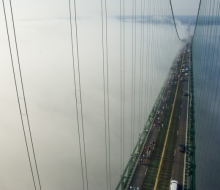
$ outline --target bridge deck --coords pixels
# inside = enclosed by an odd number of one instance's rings
[[[189,63],[185,61],[189,60],[184,53],[181,64],[174,64],[174,70],[164,93],[163,99],[160,103],[159,108],[160,111],[155,117],[154,125],[151,130],[148,138],[145,145],[145,148],[139,161],[139,164],[136,169],[133,177],[129,186],[130,188],[134,189],[138,187],[141,189],[154,189],[156,180],[157,178],[158,185],[156,189],[168,189],[171,177],[179,182],[180,188],[183,184],[185,159],[184,153],[178,152],[178,146],[180,142],[185,143],[186,135],[187,112],[188,96],[183,96],[183,92],[188,91],[188,81],[189,76],[184,76],[185,80],[180,81],[175,77],[177,72],[181,74],[179,78],[183,76],[184,73],[181,72],[181,68],[184,63],[187,68]],[[161,161],[161,156],[167,131],[167,127],[169,122],[172,108],[173,104],[175,106],[173,116],[171,119],[172,120],[164,153],[164,158],[162,162]],[[175,103],[173,102],[177,85],[179,85],[176,101]],[[157,172],[160,166],[160,173]],[[156,142],[156,145],[155,145],[151,142]],[[159,165],[160,161],[163,164]],[[150,151],[147,151],[149,149],[150,147]],[[146,154],[148,152],[151,154]]]
[[[187,137],[186,131],[187,133],[187,128],[188,112],[188,108],[189,96],[181,96],[182,99],[179,106],[181,107],[180,112],[180,119],[178,125],[178,132],[176,144],[175,149],[177,153],[176,154],[175,155],[173,164],[172,179],[174,179],[178,181],[179,183],[179,189],[183,189],[182,188],[184,185],[184,179],[186,156],[184,153],[178,152],[177,152],[178,150],[179,143],[185,143],[185,145],[187,144],[186,139],[187,141],[186,135]],[[186,78],[185,76],[185,80],[184,83],[183,81],[180,89],[182,92],[182,94],[187,91],[189,92],[189,81],[190,79],[188,75]],[[185,56],[184,61],[185,65],[189,68],[190,68],[189,62],[187,56]]]

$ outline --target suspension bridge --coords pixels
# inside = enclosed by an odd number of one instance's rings
[[[70,0],[66,3],[34,5],[22,2],[23,10],[16,2],[2,0],[0,20],[0,27],[3,31],[0,35],[2,56],[0,56],[3,91],[0,98],[2,102],[2,156],[3,154],[0,177],[3,182],[0,186],[1,189],[32,189],[36,190],[63,189],[149,190],[169,190],[171,180],[178,180],[178,189],[190,190],[201,189],[220,189],[220,171],[219,162],[220,158],[219,143],[220,72],[219,46],[220,42],[220,0],[199,0],[197,16],[176,16],[171,0],[137,0],[114,2],[102,1],[85,4],[76,0]],[[93,9],[90,14],[100,13],[89,19],[89,8]],[[64,13],[65,17],[53,18],[60,12]],[[117,11],[111,8],[117,5]],[[24,175],[18,175],[22,169]],[[38,15],[37,19],[31,17]],[[42,16],[38,10],[42,10]]]

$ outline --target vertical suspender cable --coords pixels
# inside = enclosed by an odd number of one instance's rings
[[[143,107],[144,111],[144,124],[146,124],[145,122],[148,120],[146,119],[147,113],[147,51],[148,53],[147,49],[145,53],[145,49],[143,52],[143,53],[145,69],[145,78],[143,82],[144,86],[144,104],[143,102],[144,108]],[[148,39],[146,35],[144,42],[145,41],[146,41],[145,43],[145,47],[146,45],[148,49],[148,43],[147,45]],[[144,28],[145,30],[145,14],[144,16]],[[145,37],[145,32],[147,31],[144,30],[144,35]],[[144,1],[144,8],[145,6],[145,0]]]
[[[36,168],[37,175],[40,189],[41,189],[41,184],[39,174],[36,158],[33,142],[32,134],[31,132],[29,118],[27,108],[26,100],[25,95],[23,82],[21,70],[20,61],[19,57],[17,41],[15,29],[14,22],[14,20],[12,6],[11,0],[9,1],[10,3],[10,8],[12,17],[13,29],[15,39],[16,49],[17,56],[18,60],[19,70],[20,78],[21,82],[22,92],[24,100],[25,108],[27,119],[29,132],[30,136],[31,144],[33,152],[34,159]]]
[[[219,54],[220,41],[220,37],[219,36],[217,41],[215,38],[214,47],[216,50],[216,54],[214,50],[212,56],[213,57],[213,61],[211,62],[215,62],[214,73],[210,69],[210,76],[209,76],[210,78],[212,74],[214,79],[214,80],[211,85],[212,85],[212,92],[210,95],[215,94],[215,100],[213,101],[216,102],[218,97],[218,95],[217,94],[219,86],[219,80],[220,74],[218,69],[216,69],[218,64]],[[217,128],[217,117],[216,120],[215,124],[214,122],[214,114],[210,114],[213,113],[215,113],[215,109],[217,105],[215,103],[213,106],[213,111],[209,112],[209,116],[211,117],[211,122],[206,122],[210,124],[210,126],[214,126],[214,127],[213,131],[215,131]],[[215,29],[213,37],[213,39],[218,36],[217,35],[219,23],[218,21],[216,24],[215,22]],[[217,19],[218,18],[220,13],[219,11],[220,7],[220,3],[218,3],[216,10]],[[210,149],[210,153],[212,152],[213,148],[214,141],[213,139]],[[209,142],[211,137],[211,132],[209,135],[208,143]],[[215,72],[218,72],[218,78],[216,82],[216,78],[215,80],[217,73]],[[213,100],[213,97],[209,97],[208,99],[211,100],[209,99]],[[210,157],[208,157],[209,161],[208,163],[210,163]],[[213,91],[216,90],[216,92],[214,93]],[[212,132],[215,133],[217,133],[216,132]],[[217,81],[217,86],[216,84]],[[204,168],[203,169],[204,171]]]
[[[103,27],[104,23],[103,25],[103,4],[102,0],[101,1],[101,14],[102,30],[102,51],[103,57],[102,55],[103,61],[103,83],[104,99],[104,115],[105,131],[105,145],[106,161],[106,189],[108,190],[108,153],[107,138],[107,134],[106,117],[106,87],[105,82],[106,84],[105,79],[105,57],[104,53],[105,55],[104,48],[104,34],[103,29],[104,31]]]
[[[207,27],[203,27],[202,32],[201,30],[200,35],[203,35],[198,37],[200,38],[202,37],[202,43],[201,43],[203,47],[204,48],[195,47],[201,49],[200,52],[202,56],[200,56],[199,60],[201,64],[201,65],[198,70],[200,74],[197,80],[201,81],[203,77],[204,72],[202,71],[203,69],[204,58],[205,54],[204,52],[206,48],[205,44],[206,38],[203,37],[205,34],[205,28]],[[201,14],[204,12],[206,16],[208,7],[208,0],[207,2],[206,0],[205,5],[201,6],[203,8],[201,12]],[[200,120],[204,119],[202,118],[201,118],[200,114],[195,114],[195,118],[197,122],[196,126],[200,126]],[[198,92],[196,96],[197,98],[196,97],[197,102],[200,102],[201,92]],[[207,25],[207,20],[209,20],[209,17],[205,17],[205,20],[204,19],[203,22],[205,21],[205,25],[206,23]],[[197,138],[199,137],[202,130],[199,130],[197,133]],[[199,113],[199,110],[195,110],[196,112],[194,113]],[[197,164],[199,165],[200,160],[198,160]],[[199,86],[202,84],[198,83],[198,87]],[[199,171],[199,168],[197,168],[197,171]],[[195,80],[195,85],[197,85],[196,82]],[[194,68],[196,66],[195,64]],[[196,69],[193,70],[196,71]],[[195,107],[196,109],[198,108],[196,107]],[[198,115],[198,119],[197,117]],[[195,92],[196,94],[196,91]]]
[[[101,0],[101,9],[102,27],[102,42],[103,60],[103,80],[104,98],[104,111],[105,129],[105,139],[106,157],[106,180],[107,190],[109,186],[111,190],[111,176],[110,157],[110,135],[109,116],[109,97],[108,78],[108,53],[107,28],[107,5],[105,0],[105,12],[106,22],[105,26],[106,34],[106,67],[105,64],[105,59],[104,40],[104,29],[103,10],[103,1]],[[107,77],[107,78],[105,81],[105,77]],[[107,102],[107,107],[106,105]]]
[[[11,60],[13,72],[14,80],[15,84],[16,92],[18,103],[20,114],[22,125],[25,141],[28,157],[29,162],[32,176],[33,181],[35,190],[36,190],[36,185],[34,176],[33,171],[32,162],[31,164],[30,154],[28,146],[26,134],[24,126],[24,123],[22,115],[20,102],[19,97],[17,84],[15,72],[13,60],[11,47],[9,35],[7,20],[5,9],[4,0],[2,0],[4,13],[5,20],[7,33],[9,47]],[[14,22],[13,25],[14,27]],[[17,44],[16,47],[17,49]],[[31,133],[30,136],[31,138]],[[39,183],[40,185],[40,180]],[[20,77],[22,77],[21,75]],[[27,115],[27,112],[26,113]],[[37,168],[37,165],[36,166]]]
[[[109,100],[109,76],[108,65],[109,67],[108,60],[108,31],[107,16],[108,16],[107,11],[107,4],[106,0],[105,1],[105,11],[106,15],[105,13],[106,19],[106,60],[107,66],[106,64],[107,72],[107,100],[108,110],[107,108],[108,112],[107,116],[108,124],[107,122],[108,134],[108,145],[109,143],[108,152],[108,157],[109,155],[108,159],[109,163],[108,162],[109,172],[109,184],[110,190],[111,190],[111,141],[110,130],[110,126],[109,119],[110,121],[109,110],[109,103],[110,105]]]
[[[199,69],[196,69],[196,64],[194,64],[194,72],[200,73],[198,77],[196,78],[195,79],[195,86],[197,86],[197,82],[198,80],[201,81],[202,78],[204,73],[202,72],[203,68],[203,59],[205,55],[204,53],[206,46],[205,48],[205,43],[206,39],[204,38],[205,32],[205,28],[207,27],[202,27],[204,28],[200,29],[199,35],[197,38],[197,40],[201,38],[202,38],[202,43],[201,41],[202,47],[202,48],[197,47],[195,48],[200,50],[199,55],[200,59],[199,57],[200,66],[198,67],[197,68]],[[199,122],[201,121],[199,120],[204,118],[201,118],[200,114],[196,114],[200,112],[201,111],[197,109],[197,106],[195,106],[195,127],[200,126]],[[205,6],[201,4],[201,8],[199,12],[197,13],[202,14],[204,13],[205,15],[207,14],[208,6],[208,1],[206,1],[205,4]],[[196,97],[195,101],[200,102],[201,92],[199,92],[195,91],[195,97]],[[198,24],[199,26],[201,19],[199,21],[199,17],[197,17],[198,19],[196,25],[196,30]],[[207,24],[207,18],[210,19],[207,17],[206,16],[204,21],[202,18],[202,22],[206,22],[204,23]],[[197,133],[197,140],[200,135],[200,131],[202,130],[198,130]],[[199,174],[200,172],[200,168],[197,168],[197,173]],[[197,163],[197,165],[200,165],[200,160],[198,160]],[[195,57],[194,53],[193,55],[193,59]],[[200,86],[200,81],[198,84],[198,86]],[[193,42],[193,47],[194,45],[194,40]],[[199,155],[199,152],[196,154]],[[193,50],[193,52],[197,52],[195,51]],[[200,3],[202,3],[201,0]],[[194,35],[196,34],[195,32]],[[197,130],[196,128],[195,130]],[[200,56],[201,55],[203,56]]]
[[[150,108],[149,110],[151,102],[150,97],[151,97],[150,84],[152,84],[151,81],[150,62],[152,48],[151,47],[151,32],[150,28],[151,30],[152,20],[152,14],[150,17],[148,14],[147,20],[148,18],[147,25],[147,49],[148,47],[146,54],[147,54],[147,58],[146,63],[147,64],[146,69],[146,78],[147,76],[146,83],[147,87],[146,92],[147,90],[146,94],[147,98],[146,108],[145,109],[149,112],[146,112],[146,119],[147,121],[148,113],[150,113]],[[148,0],[148,11],[152,10],[151,9],[151,0],[150,1],[150,3]]]
[[[122,6],[122,0],[120,0],[120,173],[122,174],[123,167],[122,166],[122,157],[123,147],[122,149],[123,143],[123,134],[122,136],[123,130],[123,124],[122,120],[123,122],[122,116],[123,118],[123,111],[122,113],[123,108],[122,95],[123,97],[122,90],[122,71],[123,73],[122,68],[122,10],[121,12]]]
[[[123,163],[123,170],[124,168],[124,164],[125,148],[125,0],[123,0],[123,119],[122,117],[123,121],[123,161],[122,159]]]
[[[134,130],[133,119],[133,113],[135,113],[133,109],[133,105],[134,105],[133,101],[134,93],[134,57],[133,59],[134,55],[134,51],[133,53],[134,49],[133,47],[134,45],[134,38],[133,40],[134,36],[133,38],[134,34],[134,1],[136,0],[133,0],[132,7],[132,45],[131,43],[132,47],[132,78],[131,93],[131,148],[130,153],[132,153],[133,147],[133,136],[134,132],[133,128]]]
[[[204,59],[202,61],[204,64],[202,68],[201,80],[205,82],[204,83],[200,84],[200,88],[205,85],[204,84],[208,86],[207,82],[209,81],[205,80],[206,74],[205,75],[206,71],[207,68],[205,67],[206,65],[208,54],[207,51],[209,51],[208,45],[209,43],[208,41],[211,31],[210,27],[211,28],[209,24],[210,24],[210,22],[211,16],[210,18],[211,10],[211,1],[209,2],[208,11],[208,15],[209,13],[208,20],[208,24],[209,26],[206,32],[205,42],[204,55]],[[202,133],[206,130],[204,125],[202,124],[206,121],[205,120],[203,116],[199,121],[201,123],[200,125],[202,128],[201,127],[200,132],[197,136],[198,139],[200,139]],[[199,99],[203,102],[205,98],[206,97],[208,92],[206,90],[206,93],[204,93],[200,92]],[[205,109],[205,104],[201,104],[203,105],[203,109]],[[205,143],[203,142],[202,142],[203,144]]]
[[[216,172],[218,172],[217,169],[219,168],[220,156],[220,150],[218,156],[218,157],[215,169],[214,173],[214,177],[213,175],[212,178],[211,189],[214,189],[214,183],[215,175],[217,178],[219,173]],[[219,115],[220,107],[220,100],[218,104],[217,117]],[[215,126],[219,125],[217,123],[218,118],[216,118]],[[218,187],[217,185],[216,189],[219,189],[219,182],[218,182]],[[216,180],[219,181],[220,179],[218,180]]]
[[[76,0],[74,0],[74,4],[75,20],[76,36],[76,46],[77,52],[78,68],[79,84],[80,99],[81,105],[81,117],[82,129],[83,143],[84,157],[85,171],[86,175],[86,179],[87,189],[89,189],[88,187],[88,183],[87,168],[86,153],[85,143],[84,128],[83,114],[82,101],[81,86],[80,68],[79,59],[78,41],[78,37],[77,22],[76,18],[77,14],[76,13]]]
[[[78,132],[79,142],[80,158],[81,164],[82,180],[83,186],[83,190],[85,189],[84,179],[83,164],[82,157],[81,142],[81,138],[79,126],[79,117],[77,101],[76,87],[76,83],[75,68],[74,58],[73,49],[73,43],[72,28],[72,24],[71,7],[70,0],[69,1],[69,5],[70,21],[71,37],[71,42],[72,54],[73,68],[74,76],[74,80],[75,96],[76,107],[77,117]]]
[[[86,153],[85,146],[84,129],[83,118],[82,103],[81,88],[80,75],[79,60],[78,41],[77,27],[76,16],[76,5],[75,0],[74,1],[75,20],[76,36],[76,46],[77,50],[78,68],[78,77],[79,83],[78,81],[80,96],[81,108],[81,112],[79,113],[78,103],[77,99],[78,100],[76,92],[77,91],[76,86],[76,73],[74,60],[73,47],[73,41],[72,28],[72,24],[71,5],[70,0],[69,1],[69,8],[70,20],[71,38],[72,57],[73,65],[74,82],[75,94],[76,107],[77,117],[78,132],[79,142],[80,156],[81,164],[82,180],[83,186],[83,190],[85,189],[85,184],[83,168],[83,155],[81,146],[81,140],[79,118],[81,114],[82,131],[83,141],[84,160],[85,168],[85,172],[86,184],[87,190],[88,190],[88,181],[87,172]]]
[[[140,110],[141,98],[140,94],[141,96],[141,68],[142,70],[141,63],[142,63],[141,60],[142,55],[141,57],[142,50],[141,52],[142,48],[142,6],[143,8],[142,4],[143,0],[140,1],[141,4],[140,9],[141,7],[140,22],[141,27],[140,34],[140,54],[139,67],[140,65],[139,72],[139,88],[138,92],[139,94],[139,98],[138,113],[138,132],[140,136]]]
[[[139,76],[139,110],[138,114],[139,112],[138,125],[138,131],[140,135],[141,132],[141,110],[142,98],[141,94],[142,96],[142,72],[143,70],[142,65],[143,67],[142,62],[142,49],[143,33],[143,26],[142,21],[143,13],[142,8],[143,10],[143,0],[141,0],[141,13],[140,17],[141,15],[140,19],[141,29],[140,33],[141,31],[140,38],[140,59],[139,63],[140,61]]]
[[[211,110],[211,102],[209,101],[204,101],[205,100],[210,100],[210,95],[213,94],[213,89],[214,83],[215,82],[209,83],[212,81],[208,80],[207,82],[208,90],[206,90],[206,93],[204,98],[203,99],[203,103],[206,108],[210,108]],[[208,52],[205,61],[205,63],[210,63],[209,65],[210,69],[210,73],[209,71],[210,76],[208,76],[207,70],[205,70],[206,74],[206,78],[207,77],[211,78],[211,75],[215,78],[215,74],[216,74],[213,70],[214,61],[209,59],[211,58],[209,57],[214,58],[214,56],[212,56],[215,51],[210,51],[211,48],[208,48]],[[213,31],[212,32],[213,27],[212,20],[214,16],[212,15],[216,15],[214,11],[215,3],[214,4],[213,2],[211,14],[212,13],[211,25],[208,26],[212,28],[211,29],[210,34],[207,36],[208,40],[207,39],[208,43],[207,46],[211,43],[212,45],[211,37],[212,39]],[[206,119],[203,123],[204,126],[211,124],[212,127],[213,117],[210,122],[210,116],[214,117],[212,116],[214,115],[210,112],[206,115]],[[204,128],[206,135],[207,137],[208,135],[208,142],[210,142],[210,139],[212,130]],[[210,144],[206,143],[205,143],[202,149],[203,149],[202,152],[207,152],[211,150],[212,150],[212,148],[210,149],[208,145]],[[216,89],[215,96],[215,102],[216,102],[218,86],[218,84]],[[204,162],[208,159],[207,156],[208,155],[205,155],[203,160]],[[204,171],[204,166],[201,166],[202,171]],[[216,42],[219,40],[215,40],[215,43],[213,41],[213,44],[218,43]],[[214,112],[215,105],[213,105],[213,110]],[[214,78],[214,82],[216,80]],[[212,86],[212,91],[211,89]],[[204,181],[206,178],[203,180]],[[218,12],[217,13],[218,15]],[[217,57],[218,59],[218,56]]]
[[[152,31],[153,29],[152,38],[153,39],[152,42],[152,53],[153,51],[152,55],[153,59],[155,58],[155,41],[153,40],[156,40],[157,39],[154,39],[154,38],[155,30],[155,22],[156,18],[155,13],[155,2],[154,0],[152,11],[153,9],[153,20]],[[154,60],[152,62],[152,66],[153,70],[152,74],[152,78],[153,82],[152,80],[152,85],[155,87],[156,83],[155,76],[155,65],[156,59]],[[152,89],[152,95],[151,99],[152,97],[151,101],[152,103],[156,100],[154,98],[155,92],[155,88],[153,88]]]
[[[142,1],[144,1],[143,4],[143,12],[142,21],[143,29],[142,27],[143,33],[142,31],[143,35],[142,33],[143,37],[143,42],[142,57],[142,85],[141,98],[141,102],[143,99],[143,102],[141,104],[141,118],[140,122],[141,124],[141,128],[142,130],[144,126],[142,126],[143,124],[142,120],[144,119],[144,114],[143,110],[144,106],[143,107],[144,103],[143,96],[145,84],[144,86],[144,66],[146,65],[145,62],[145,55],[144,57],[145,53],[144,51],[145,49],[145,37],[144,39],[145,33],[144,34],[145,30],[144,29],[145,25],[144,21],[145,13],[145,0]]]
[[[134,19],[135,19],[134,22],[135,23],[134,26],[134,109],[133,107],[134,111],[134,127],[136,130],[136,110],[135,112],[136,106],[136,36],[137,36],[136,32],[137,34],[136,29],[137,31],[136,26],[137,22],[136,18],[137,16],[136,11],[136,7],[137,3],[136,0],[133,1],[135,1],[134,12],[134,16],[135,14]],[[134,134],[133,136],[133,144],[134,142]],[[133,146],[134,148],[134,143]]]

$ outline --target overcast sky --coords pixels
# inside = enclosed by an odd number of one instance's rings
[[[200,0],[171,0],[172,2],[174,13],[176,15],[197,15],[197,14],[199,3]]]
[[[53,0],[55,1],[49,0],[45,1],[41,0],[35,1],[19,0],[21,1],[12,1],[14,9],[15,14],[17,19],[26,19],[49,18],[57,18],[62,17],[64,18],[69,16],[68,12],[67,1],[59,0]],[[175,15],[196,15],[198,8],[199,0],[172,0],[173,8]],[[100,16],[100,1],[95,1],[82,0],[76,1],[77,7],[77,17],[90,17],[96,15]],[[120,5],[118,0],[107,1],[108,7],[108,15],[111,16],[119,15],[119,11]],[[128,0],[125,8],[125,15],[132,15],[132,0]],[[140,5],[137,0],[137,11]],[[24,7],[29,7],[25,10],[24,12]],[[29,17],[26,17],[28,13]],[[155,0],[155,4],[157,3]],[[169,4],[168,0],[167,1]]]

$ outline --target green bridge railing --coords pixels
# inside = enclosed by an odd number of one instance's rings
[[[194,86],[193,69],[192,54],[193,52],[192,47],[191,45],[190,62],[190,71],[191,69],[190,76],[190,93],[188,111],[188,122],[187,141],[187,147],[186,158],[185,177],[184,190],[195,190],[196,188],[196,184],[195,177],[196,173],[195,154],[195,148],[196,150],[195,143],[195,130],[194,105]]]
[[[152,126],[152,124],[156,115],[156,111],[158,110],[158,107],[162,98],[168,81],[171,75],[173,66],[175,62],[176,61],[174,61],[171,67],[167,76],[154,105],[146,123],[143,130],[140,135],[136,144],[134,148],[130,158],[122,174],[120,180],[115,189],[118,190],[125,190],[129,188],[130,187],[128,187],[130,183],[137,166],[138,162],[144,147],[144,145],[147,139]]]

